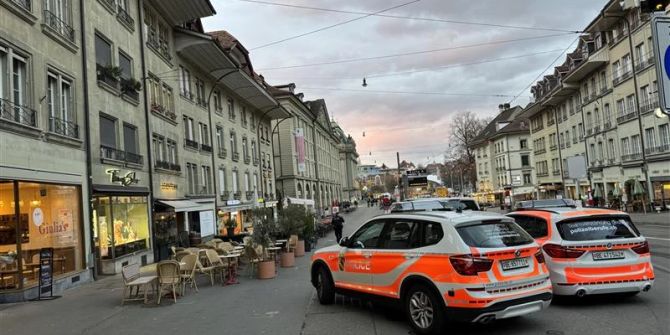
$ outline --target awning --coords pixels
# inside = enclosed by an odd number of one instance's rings
[[[201,204],[188,200],[158,200],[158,202],[167,206],[174,208],[175,212],[188,212],[197,211],[212,210],[212,207],[205,204]]]
[[[315,204],[314,200],[308,199],[304,199],[288,197],[287,200],[290,204],[307,205],[315,206],[313,205]]]
[[[209,0],[190,0],[186,1],[182,0],[153,0],[151,2],[153,6],[163,14],[163,18],[169,22],[172,27],[195,19],[212,16],[217,13]]]
[[[243,210],[251,209],[253,208],[253,204],[240,204],[240,205],[220,206],[219,205],[218,209],[223,211],[224,212],[240,211]]]
[[[110,185],[92,184],[93,192],[97,194],[120,195],[149,195],[149,187],[132,186]]]
[[[274,119],[289,117],[288,112],[255,80],[248,74],[240,69],[238,65],[215,40],[212,36],[178,28],[174,32],[175,42],[175,48],[178,54],[196,64],[218,81],[219,84],[234,92],[241,99],[262,112],[269,118]]]

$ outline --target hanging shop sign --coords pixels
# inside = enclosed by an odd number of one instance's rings
[[[118,183],[123,186],[129,186],[133,184],[137,184],[140,180],[136,178],[136,173],[132,171],[127,172],[124,176],[121,174],[120,170],[116,169],[109,169],[105,172],[110,175],[110,183]]]

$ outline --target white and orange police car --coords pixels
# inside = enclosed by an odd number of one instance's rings
[[[343,238],[340,244],[318,250],[312,255],[311,278],[321,304],[332,304],[336,293],[361,295],[389,299],[402,304],[412,327],[420,334],[438,333],[447,320],[483,322],[518,316],[542,310],[549,305],[552,297],[551,284],[543,256],[537,243],[510,218],[499,214],[480,212],[433,212],[387,214],[370,219],[349,237]]]
[[[591,208],[579,208],[570,203],[559,199],[548,201],[523,201],[517,211],[508,214],[541,245],[551,276],[554,295],[574,295],[580,297],[590,294],[626,293],[636,294],[642,291],[647,291],[653,286],[654,274],[648,242],[635,227],[628,214],[615,210]]]

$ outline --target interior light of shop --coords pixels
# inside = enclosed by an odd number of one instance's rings
[[[36,207],[41,205],[41,201],[39,200],[34,200],[30,202],[30,203],[32,207]]]
[[[162,214],[160,217],[161,220],[164,220],[165,218],[164,214],[163,216]]]

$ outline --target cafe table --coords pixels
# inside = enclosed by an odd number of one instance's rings
[[[231,253],[224,255],[219,255],[219,257],[222,261],[225,260],[228,265],[228,279],[225,283],[225,285],[238,284],[239,282],[237,278],[237,273],[238,261],[241,254],[237,253]]]
[[[275,261],[275,273],[277,273],[277,269],[279,265],[279,256],[278,258],[279,252],[282,248],[280,247],[268,247],[266,250],[270,253],[271,253]]]

